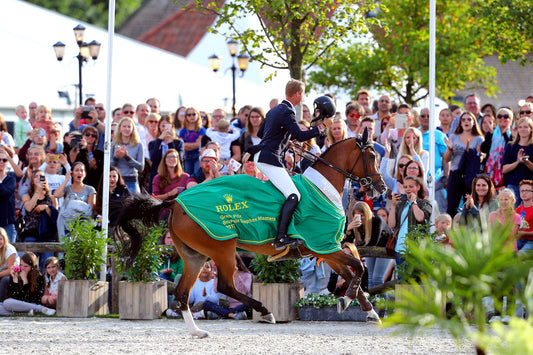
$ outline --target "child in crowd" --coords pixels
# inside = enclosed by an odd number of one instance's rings
[[[451,228],[452,223],[452,219],[450,215],[446,213],[444,213],[437,216],[435,220],[435,230],[436,232],[434,240],[444,245],[452,245],[448,237],[448,232]]]
[[[514,211],[514,206],[516,199],[514,193],[510,188],[504,188],[499,191],[498,198],[500,208],[493,212],[489,213],[489,224],[493,224],[497,221],[501,224],[511,221],[513,225],[510,236],[515,244],[514,238],[517,234],[519,228],[521,224],[521,218],[519,214]]]
[[[218,122],[217,127],[218,131],[215,131],[214,128],[207,128],[206,135],[212,140],[218,142],[220,145],[221,155],[220,159],[224,165],[228,165],[229,161],[231,157],[231,143],[240,137],[240,132],[236,128],[231,134],[229,131],[230,126],[229,121],[225,119],[222,119]]]
[[[200,145],[202,138],[206,133],[206,129],[202,127],[202,121],[199,112],[194,108],[191,107],[186,109],[185,114],[184,128],[179,131],[179,137],[182,138],[185,144],[184,167],[184,171],[190,175],[194,173],[199,168]]]
[[[522,200],[522,204],[515,211],[521,216],[521,222],[518,234],[519,238],[517,242],[517,248],[518,252],[524,254],[532,252],[533,248],[533,180],[522,180],[519,185],[520,196]]]
[[[41,299],[41,303],[45,306],[49,308],[56,309],[57,304],[58,290],[58,284],[60,280],[67,280],[66,276],[60,271],[60,266],[58,260],[55,256],[50,256],[52,257],[47,258],[44,264],[45,274],[44,276],[45,280],[45,285],[44,294]]]
[[[33,129],[44,129],[46,132],[46,138],[49,143],[51,139],[50,137],[51,133],[55,133],[55,125],[52,119],[51,109],[45,105],[40,105],[37,109],[37,118],[33,125]]]

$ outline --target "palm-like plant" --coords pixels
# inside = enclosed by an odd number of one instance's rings
[[[508,312],[512,314],[516,299],[520,299],[525,305],[527,303],[524,291],[515,287],[520,283],[525,286],[528,274],[533,265],[532,261],[516,255],[513,249],[514,242],[510,236],[510,227],[497,224],[481,232],[470,229],[461,228],[449,234],[453,247],[442,246],[427,238],[422,238],[416,241],[408,240],[405,262],[412,266],[420,277],[420,283],[423,287],[414,287],[404,290],[402,299],[396,301],[396,311],[385,323],[389,325],[400,323],[406,324],[405,329],[412,332],[421,327],[435,325],[447,330],[456,338],[462,337],[466,334],[474,338],[473,328],[483,335],[487,330],[486,311],[481,300],[485,297],[493,297],[496,307],[501,307],[500,300],[506,295],[508,302]],[[413,286],[418,284],[412,280],[406,281]]]

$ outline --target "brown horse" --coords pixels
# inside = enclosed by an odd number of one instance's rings
[[[276,323],[273,315],[258,301],[242,294],[235,290],[233,280],[236,247],[264,255],[275,255],[279,253],[271,243],[255,245],[238,242],[237,238],[226,240],[218,240],[210,237],[202,227],[192,219],[176,201],[160,201],[148,196],[139,195],[124,206],[117,225],[130,236],[125,242],[129,242],[127,258],[133,261],[138,252],[143,237],[138,231],[137,224],[139,220],[147,226],[158,222],[159,213],[162,208],[171,208],[172,212],[169,218],[169,228],[176,247],[184,262],[183,274],[175,291],[175,296],[188,329],[192,336],[205,337],[210,334],[198,328],[193,319],[188,304],[190,290],[198,278],[199,273],[208,257],[216,262],[218,273],[218,291],[243,303],[261,313],[261,322]],[[333,145],[313,163],[312,168],[328,180],[336,191],[338,199],[342,195],[346,178],[356,181],[364,187],[371,198],[376,192],[381,195],[385,190],[385,185],[377,169],[377,160],[373,145],[365,130],[363,136],[344,140]],[[364,310],[368,312],[368,320],[380,321],[371,304],[360,289],[361,276],[363,272],[362,262],[340,250],[325,254],[319,254],[308,249],[304,244],[291,251],[290,256],[297,257],[312,255],[323,259],[337,273],[346,280],[349,285],[346,295],[338,299],[338,310],[341,314],[356,297]],[[220,220],[213,220],[206,223],[220,223]],[[210,205],[212,201],[205,201],[206,207]],[[313,214],[321,211],[312,211]]]

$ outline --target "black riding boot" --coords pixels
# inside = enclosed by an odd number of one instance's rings
[[[274,243],[276,250],[282,250],[289,246],[296,246],[302,243],[299,241],[301,240],[288,237],[287,232],[288,227],[292,219],[293,214],[299,202],[298,198],[296,194],[291,194],[286,200],[283,205],[280,214],[278,222],[278,230],[277,234],[276,239]]]

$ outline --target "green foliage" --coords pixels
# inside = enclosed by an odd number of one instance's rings
[[[267,261],[268,257],[265,255],[259,255],[251,261],[251,266],[256,274],[259,281],[263,283],[292,283],[300,280],[299,264],[299,260],[286,260],[271,262]]]
[[[69,229],[71,233],[63,239],[65,252],[65,274],[68,279],[81,280],[97,280],[97,274],[100,270],[101,265],[107,263],[103,255],[109,240],[104,237],[104,232],[94,228],[93,219],[79,218],[69,224]]]
[[[310,81],[315,88],[336,92],[345,91],[353,98],[359,89],[371,89],[391,93],[405,103],[414,104],[428,96],[429,84],[429,0],[420,1],[402,0],[384,0],[380,3],[388,11],[380,11],[376,18],[389,29],[389,33],[375,27],[371,29],[373,37],[368,43],[357,43],[347,48],[335,47],[317,63],[321,70],[310,73]],[[494,68],[485,66],[482,57],[493,53],[483,40],[485,33],[491,26],[480,26],[468,1],[443,0],[438,2],[436,28],[436,95],[445,98],[453,97],[456,90],[479,87],[485,89],[486,94],[493,95],[497,90],[495,78],[496,72]]]
[[[26,1],[42,7],[46,8],[91,24],[103,28],[107,28],[108,22],[109,0],[26,0]],[[142,4],[142,0],[121,0],[116,2],[116,10],[115,19],[116,27],[118,27]]]
[[[292,78],[302,79],[304,71],[313,65],[329,48],[337,46],[368,32],[367,24],[375,21],[365,18],[364,14],[370,10],[374,10],[380,5],[361,5],[361,2],[350,0],[340,2],[336,0],[325,0],[321,1],[309,0],[294,1],[276,0],[238,0],[224,3],[218,2],[210,2],[206,7],[204,0],[195,0],[197,8],[213,12],[219,16],[211,31],[239,41],[252,59],[275,69],[289,69]],[[239,19],[253,18],[259,22],[259,28],[238,28]]]
[[[116,242],[117,253],[114,255],[117,266],[117,270],[122,274],[127,276],[130,281],[137,282],[145,282],[158,280],[158,269],[161,263],[165,248],[165,245],[159,245],[159,240],[168,226],[162,221],[159,225],[149,228],[143,225],[139,225],[138,228],[144,236],[139,252],[131,264],[132,266],[128,267],[128,260],[124,255],[128,254],[125,252],[129,247],[127,238],[123,238],[123,242]]]
[[[415,241],[407,240],[407,246],[410,252],[405,255],[407,264],[416,264],[420,274],[420,283],[424,288],[417,287],[404,291],[402,300],[396,302],[396,312],[384,323],[390,325],[400,323],[406,324],[405,329],[412,332],[421,327],[436,326],[447,330],[456,338],[472,335],[472,329],[477,329],[481,335],[487,333],[486,310],[481,302],[484,297],[490,297],[496,302],[496,309],[502,309],[498,302],[506,295],[508,300],[508,313],[512,314],[516,299],[520,299],[525,305],[531,296],[515,287],[520,282],[524,285],[529,271],[533,266],[532,261],[516,255],[513,249],[513,241],[510,235],[511,227],[494,224],[490,229],[482,232],[463,228],[450,232],[450,237],[453,247],[443,246],[425,238]],[[442,311],[445,303],[450,307],[447,312]],[[408,280],[412,285],[416,285],[415,280]]]
[[[318,309],[327,306],[337,306],[337,297],[332,294],[318,294],[310,293],[305,297],[300,299],[295,303],[295,307],[312,306]],[[380,303],[384,302],[384,298],[378,295],[373,295],[368,298],[372,304]],[[350,303],[350,306],[360,306],[357,298]]]
[[[423,240],[427,240],[436,243],[434,240],[436,233],[429,233],[430,226],[428,223],[423,225],[418,225],[411,227],[409,231],[406,236],[406,238],[416,244],[419,244]],[[420,280],[420,269],[418,268],[418,264],[407,263],[403,263],[403,264],[396,266],[395,272],[398,279],[405,280],[411,279],[417,282],[421,281]],[[412,252],[408,246],[404,254],[409,254]]]

